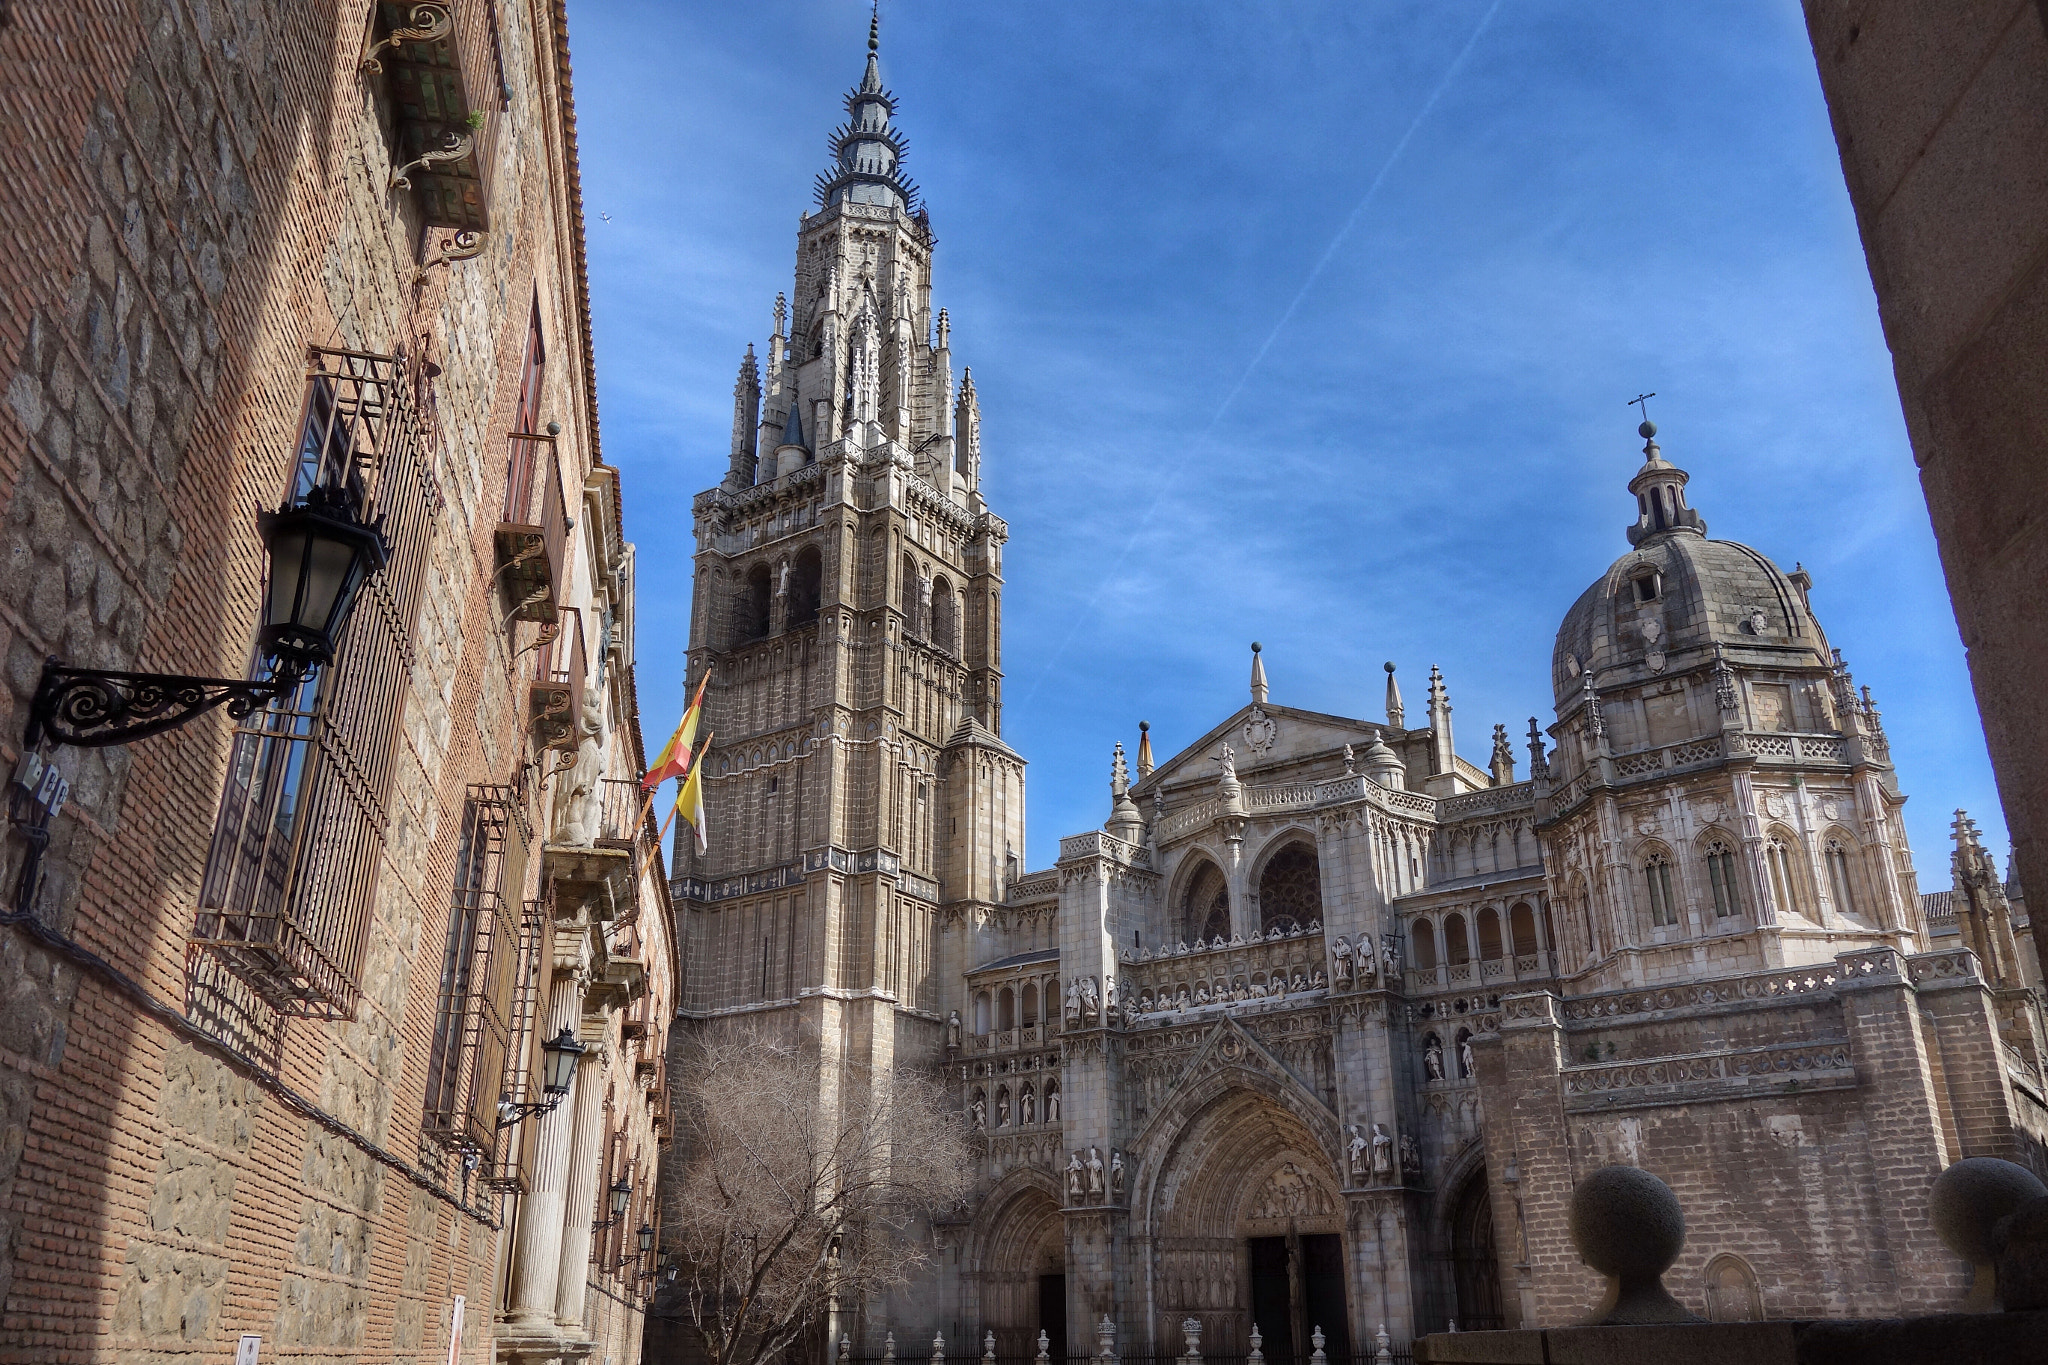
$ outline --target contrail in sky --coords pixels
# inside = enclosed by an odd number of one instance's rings
[[[1504,1],[1494,0],[1385,160],[1342,225],[1338,229],[1292,299],[1194,442],[1196,448],[1204,447],[1310,293],[1311,289],[1379,192],[1388,175],[1460,71]],[[1167,493],[1173,487],[1185,462],[1173,463],[1107,572],[1101,578],[1086,613],[1076,613],[1063,640],[1047,661],[1021,704],[1027,708],[1068,648],[1083,618],[1093,616],[1105,585],[1116,576]]]

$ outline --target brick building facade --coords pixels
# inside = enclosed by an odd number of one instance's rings
[[[0,5],[0,519],[8,552],[0,592],[0,755],[14,774],[0,885],[0,1360],[224,1362],[252,1336],[258,1361],[637,1360],[665,1082],[662,1046],[676,971],[667,886],[633,780],[642,767],[633,674],[633,548],[623,540],[619,480],[599,458],[566,27],[559,0],[267,5],[232,0],[139,0],[94,7]],[[336,656],[275,702],[110,747],[25,739],[47,658],[73,666],[235,679],[263,676],[255,631],[267,563],[258,514],[319,493],[381,518],[390,559],[363,587]],[[564,1028],[584,1049],[566,1100],[539,1114],[544,1048]]]
[[[1190,1318],[1212,1355],[1244,1353],[1256,1323],[1269,1359],[1305,1359],[1318,1328],[1331,1356],[1444,1328],[1569,1322],[1599,1295],[1565,1232],[1574,1181],[1610,1161],[1643,1165],[1676,1187],[1695,1232],[1667,1283],[1693,1310],[1719,1318],[1900,1314],[1955,1305],[1967,1276],[1928,1227],[1926,1187],[1947,1161],[1982,1154],[2042,1164],[2044,1043],[2039,997],[2016,967],[2010,909],[1972,864],[1969,937],[1931,943],[1883,720],[1819,625],[1809,576],[1708,531],[1647,422],[1624,553],[1562,615],[1553,662],[1554,718],[1530,723],[1527,780],[1503,725],[1482,768],[1456,753],[1449,686],[1434,668],[1412,723],[1389,663],[1383,721],[1276,704],[1256,644],[1248,703],[1158,765],[1143,733],[1133,766],[1117,746],[1105,825],[1063,840],[1055,868],[1021,867],[1024,759],[1001,741],[1001,522],[981,497],[982,433],[969,376],[955,386],[950,323],[931,298],[932,241],[872,53],[799,236],[794,292],[776,301],[765,363],[742,361],[725,478],[699,497],[690,677],[711,677],[707,798],[723,835],[704,858],[678,846],[675,889],[689,945],[678,1032],[757,1020],[868,1067],[942,1067],[981,1138],[981,1183],[969,1206],[934,1229],[941,1270],[900,1301],[839,1306],[855,1352],[994,1337],[998,1356],[1085,1355],[1104,1319],[1123,1354],[1177,1355]]]

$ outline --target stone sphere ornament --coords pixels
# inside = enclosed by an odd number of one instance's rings
[[[1997,1247],[1994,1233],[2001,1221],[2031,1201],[2048,1194],[2048,1187],[2028,1169],[2000,1158],[1976,1157],[1955,1162],[1936,1178],[1929,1195],[1929,1215],[1943,1244],[1976,1267],[1972,1291],[1960,1310],[1966,1312],[1998,1311]]]
[[[1701,1321],[1665,1290],[1660,1276],[1676,1259],[1685,1241],[1684,1219],[1678,1199],[1661,1179],[1635,1166],[1611,1165],[1589,1174],[1574,1188],[1569,1211],[1569,1233],[1584,1263],[1610,1278],[1607,1291],[1583,1326]]]

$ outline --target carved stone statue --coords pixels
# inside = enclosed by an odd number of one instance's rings
[[[1357,982],[1363,988],[1366,983],[1376,978],[1378,965],[1377,956],[1368,940],[1362,936],[1356,950],[1357,962]]]
[[[1007,1091],[998,1091],[996,1105],[996,1126],[1001,1127],[1009,1126],[1011,1114],[1011,1103]]]
[[[1443,1051],[1439,1042],[1433,1036],[1426,1045],[1424,1056],[1428,1078],[1432,1080],[1445,1080]]]
[[[962,1023],[959,1011],[950,1011],[947,1027],[948,1033],[948,1048],[957,1051],[962,1045]]]
[[[1097,1147],[1091,1146],[1086,1166],[1086,1192],[1090,1198],[1099,1200],[1104,1191],[1104,1180],[1105,1166]]]
[[[978,1093],[970,1105],[970,1113],[972,1125],[976,1130],[985,1130],[987,1125],[987,1108],[985,1098]]]
[[[1343,748],[1343,754],[1344,776],[1354,776],[1355,753],[1352,744],[1346,743]]]
[[[1351,985],[1354,977],[1354,949],[1346,936],[1338,935],[1332,949],[1335,967],[1335,980],[1340,987],[1347,987]]]
[[[1067,1194],[1070,1204],[1080,1204],[1084,1195],[1085,1175],[1081,1154],[1077,1151],[1071,1154],[1069,1165],[1066,1169],[1066,1180]]]
[[[1109,1176],[1110,1192],[1112,1199],[1119,1202],[1125,1197],[1126,1167],[1120,1150],[1112,1149]]]
[[[574,764],[556,778],[553,842],[567,846],[589,847],[597,836],[601,819],[603,759],[605,735],[603,690],[594,683],[584,689],[582,711],[577,724],[578,742]]]
[[[789,579],[790,565],[788,560],[784,559],[780,565],[779,575],[778,596],[787,597],[789,590]]]
[[[1028,1126],[1036,1123],[1036,1098],[1033,1090],[1028,1085],[1021,1093],[1019,1104],[1019,1123]]]
[[[1095,977],[1089,976],[1080,978],[1078,982],[1080,1013],[1081,1020],[1085,1023],[1094,1023],[1100,1021],[1101,1003]]]
[[[1047,1123],[1058,1123],[1061,1117],[1060,1112],[1060,1094],[1057,1088],[1048,1088],[1044,1101],[1045,1119]]]
[[[1391,942],[1386,942],[1382,947],[1381,958],[1384,971],[1390,980],[1398,977],[1400,970],[1400,955],[1397,946]]]
[[[1422,1165],[1418,1150],[1412,1135],[1403,1133],[1400,1142],[1400,1161],[1403,1174],[1410,1179],[1419,1178],[1422,1172]]]
[[[1394,1142],[1382,1123],[1375,1122],[1372,1128],[1371,1140],[1372,1156],[1372,1169],[1375,1175],[1381,1178],[1390,1178],[1394,1170]]]
[[[1081,1000],[1078,983],[1070,982],[1065,996],[1064,1017],[1066,1024],[1071,1027],[1079,1025],[1081,1014]]]
[[[1369,1153],[1370,1144],[1363,1134],[1360,1125],[1354,1123],[1349,1126],[1348,1150],[1350,1171],[1354,1177],[1364,1177],[1368,1172]]]
[[[1222,745],[1216,759],[1221,765],[1221,781],[1227,783],[1236,783],[1238,779],[1234,763],[1235,756],[1232,748],[1227,742]]]
[[[1462,1077],[1470,1078],[1475,1074],[1474,1056],[1470,1039],[1461,1040],[1459,1047],[1459,1057]]]

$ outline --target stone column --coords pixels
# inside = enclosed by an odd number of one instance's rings
[[[566,1101],[551,1111],[528,1119],[539,1124],[531,1188],[523,1200],[515,1242],[515,1256],[508,1319],[519,1326],[553,1325],[561,1247],[562,1219],[574,1129],[574,1114]],[[553,981],[543,1037],[554,1038],[566,1027],[574,1032],[582,1012],[583,980],[578,972],[559,973]],[[579,1076],[572,1078],[570,1099],[579,1099]]]
[[[580,1064],[561,1229],[558,1283],[554,1306],[555,1321],[562,1326],[581,1326],[588,1277],[593,1217],[597,1204],[600,1161],[605,1141],[602,1104],[607,1055],[605,1044],[596,1043]]]

